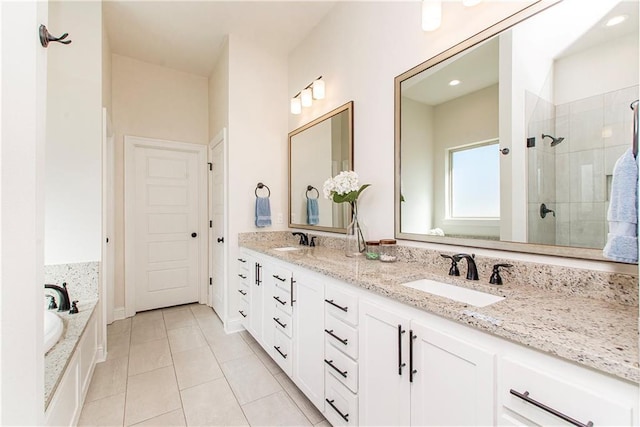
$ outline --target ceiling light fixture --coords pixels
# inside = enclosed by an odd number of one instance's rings
[[[320,76],[295,95],[290,101],[290,112],[297,115],[301,113],[303,107],[309,107],[313,104],[313,99],[319,100],[325,98],[325,83]]]
[[[433,31],[440,27],[441,23],[442,15],[442,4],[441,0],[422,0],[422,29],[425,31]]]
[[[450,86],[456,86],[460,84],[461,82],[460,80],[454,79],[455,80],[451,80],[449,83]]]
[[[621,15],[610,18],[605,24],[607,27],[611,27],[619,24],[623,22],[627,19],[627,16],[625,15]]]
[[[483,0],[462,0],[462,2],[463,6],[467,7],[471,7],[476,5],[480,3]]]

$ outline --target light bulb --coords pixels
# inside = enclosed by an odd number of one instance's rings
[[[291,99],[290,105],[290,109],[292,114],[300,114],[302,109],[300,97],[295,97]]]
[[[312,104],[312,93],[311,89],[305,89],[301,91],[300,100],[301,98],[301,105],[304,107],[310,107]]]
[[[441,23],[442,13],[442,7],[441,0],[423,0],[422,5],[422,29],[425,31],[433,31],[440,27]]]
[[[323,80],[319,79],[314,81],[312,86],[313,98],[318,100],[320,99],[324,99],[325,97],[325,83]]]

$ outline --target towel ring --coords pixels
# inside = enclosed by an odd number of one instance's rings
[[[259,197],[257,193],[258,189],[266,188],[268,192],[267,198],[268,197],[270,197],[270,191],[269,187],[261,182],[259,182],[256,187],[255,192],[254,192],[256,197]]]
[[[307,189],[305,194],[307,199],[309,199],[308,193],[313,190],[315,190],[317,194],[316,200],[317,199],[319,198],[319,193],[318,189],[308,184]]]

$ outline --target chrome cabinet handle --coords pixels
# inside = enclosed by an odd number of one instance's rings
[[[509,393],[541,409],[571,424],[578,427],[591,427],[594,425],[592,421],[588,421],[586,425],[538,401],[531,398],[528,391],[521,393],[511,388]]]

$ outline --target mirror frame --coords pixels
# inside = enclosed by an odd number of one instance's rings
[[[291,193],[292,185],[291,181],[292,141],[292,137],[324,121],[347,110],[348,117],[349,135],[348,147],[349,157],[349,170],[353,170],[354,166],[354,140],[353,111],[354,101],[350,101],[345,104],[335,109],[292,131],[288,135],[288,144],[289,148],[288,159],[288,184],[289,188],[288,195],[288,228],[303,229],[339,233],[345,233],[347,228],[321,226],[304,224],[292,224],[291,212],[292,210],[292,200]],[[324,197],[321,192],[320,197]],[[346,208],[350,209],[346,204]]]
[[[451,245],[546,255],[611,262],[616,262],[603,257],[601,249],[597,249],[512,242],[450,237],[434,236],[411,233],[403,233],[400,228],[401,208],[400,196],[401,172],[401,145],[400,125],[401,113],[401,83],[406,80],[480,43],[553,6],[563,0],[538,1],[467,39],[440,53],[424,62],[395,77],[394,84],[394,108],[395,170],[395,192],[394,196],[395,212],[395,238],[400,239]]]

